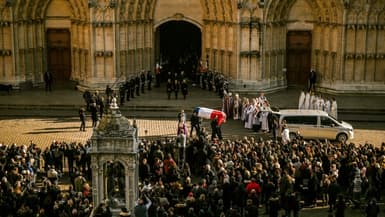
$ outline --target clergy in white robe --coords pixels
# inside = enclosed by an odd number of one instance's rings
[[[252,129],[253,121],[254,116],[253,116],[255,108],[255,105],[251,103],[246,109],[245,122],[244,128],[245,127],[247,129]]]
[[[324,111],[328,113],[330,116],[331,114],[331,102],[329,98],[326,98],[325,101],[324,107]]]
[[[240,114],[239,109],[241,108],[240,103],[241,105],[240,97],[239,99],[239,94],[235,94],[234,100],[233,103],[233,118],[234,120],[238,120],[240,117],[239,118]]]
[[[302,90],[299,97],[298,108],[299,109],[304,109],[305,101],[305,94],[304,90]]]
[[[269,111],[265,110],[263,111],[262,111],[260,116],[261,120],[261,130],[265,132],[268,132],[269,131],[269,127],[268,120]]]
[[[324,103],[325,105],[324,100],[322,96],[319,96],[318,99],[318,110],[320,110],[324,111]]]
[[[247,98],[243,98],[242,106],[241,111],[241,119],[244,123],[246,120],[246,112],[248,108],[249,104],[249,99]]]
[[[313,94],[311,98],[311,102],[310,109],[317,110],[318,108],[318,96],[317,96]]]
[[[309,109],[310,107],[310,99],[311,97],[309,92],[308,91],[305,95],[304,109]]]
[[[337,103],[337,102],[335,98],[332,99],[331,108],[331,116],[338,120],[337,115],[338,115],[337,106],[338,108]]]

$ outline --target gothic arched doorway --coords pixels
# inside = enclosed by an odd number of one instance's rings
[[[156,28],[156,52],[155,56],[156,62],[162,63],[163,71],[165,72],[180,73],[180,71],[184,71],[186,75],[191,78],[195,75],[196,68],[201,57],[202,35],[201,30],[194,24],[184,21],[169,21]]]

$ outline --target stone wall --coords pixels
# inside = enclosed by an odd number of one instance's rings
[[[221,72],[233,82],[235,89],[248,84],[249,90],[268,89],[286,88],[286,43],[287,32],[291,30],[303,30],[310,31],[312,35],[311,65],[319,74],[318,84],[319,90],[339,92],[385,92],[385,46],[383,42],[385,38],[385,2],[380,0],[371,1],[351,0],[273,0],[269,1],[249,0],[233,1],[192,0],[188,1],[178,0],[67,0],[16,0],[10,1],[0,0],[0,83],[18,84],[31,81],[35,86],[42,83],[43,72],[47,69],[47,45],[46,32],[48,28],[68,28],[71,34],[71,74],[70,79],[88,88],[94,88],[121,81],[143,70],[153,70],[155,66],[155,34],[157,27],[169,21],[179,20],[189,22],[197,26],[202,34],[202,60],[208,60],[209,69]]]

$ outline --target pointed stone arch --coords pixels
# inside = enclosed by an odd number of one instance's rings
[[[279,56],[280,51],[286,51],[288,45],[285,40],[286,36],[286,32],[290,29],[296,30],[297,29],[310,31],[313,39],[311,49],[311,67],[319,72],[321,79],[332,79],[333,73],[340,71],[340,67],[339,59],[342,54],[342,42],[337,42],[336,38],[340,38],[342,34],[343,12],[343,1],[337,0],[331,0],[327,1],[319,0],[271,0],[266,7],[265,20],[267,26],[265,35],[278,36],[271,39],[265,39],[265,57],[265,68],[271,78],[277,77],[281,74],[282,68],[277,66],[276,62],[280,63],[284,68],[286,64],[286,59],[285,55]],[[294,15],[293,19],[290,18],[293,9],[298,10]],[[308,16],[302,17],[304,13],[308,13]],[[297,7],[304,7],[308,9],[302,8]],[[271,63],[276,64],[271,66]]]

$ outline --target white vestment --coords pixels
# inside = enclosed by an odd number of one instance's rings
[[[333,100],[332,103],[331,108],[331,112],[330,112],[332,117],[333,117],[338,120],[337,115],[338,113],[337,108],[337,104],[336,100]]]
[[[304,109],[305,99],[305,95],[304,91],[301,91],[298,104],[298,109]]]
[[[304,109],[309,109],[310,107],[310,94],[308,91],[305,95]]]
[[[253,114],[255,109],[255,106],[251,104],[250,104],[246,110],[245,123],[244,127],[248,129],[252,129],[253,121],[253,116],[254,118]]]

